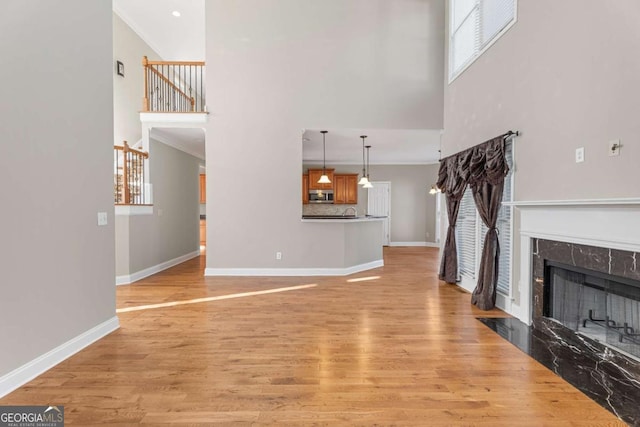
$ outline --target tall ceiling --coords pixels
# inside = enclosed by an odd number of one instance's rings
[[[165,60],[186,61],[205,61],[205,0],[113,0],[113,10],[155,51]],[[181,16],[175,17],[172,12],[178,12]]]
[[[113,9],[141,38],[165,60],[205,60],[205,0],[113,0]],[[362,160],[362,142],[359,135],[368,135],[367,144],[373,145],[370,151],[371,164],[424,164],[437,162],[439,157],[440,137],[441,131],[437,129],[327,129],[327,162],[335,164],[359,164]],[[176,148],[184,145],[186,152],[198,153],[200,158],[204,157],[204,135],[202,131],[172,130],[166,128],[159,131],[158,136],[163,139],[174,139]],[[303,152],[303,161],[309,163],[322,162],[322,141],[320,129],[307,129],[302,136]],[[180,13],[179,18],[173,15],[174,11]]]

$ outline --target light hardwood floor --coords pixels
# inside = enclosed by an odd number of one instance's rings
[[[117,308],[130,309],[153,304],[185,303],[119,313],[121,328],[1,400],[0,404],[64,404],[67,425],[167,423],[262,425],[563,426],[604,426],[625,425],[604,409],[477,321],[478,316],[505,316],[501,311],[481,312],[471,305],[469,294],[437,280],[437,251],[429,248],[385,248],[385,267],[345,277],[307,278],[203,278],[204,257],[193,260],[132,285],[117,287]],[[234,294],[300,286],[315,285],[279,292],[219,298]],[[348,281],[359,277],[371,280]]]

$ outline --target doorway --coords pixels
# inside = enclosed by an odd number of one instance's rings
[[[368,193],[367,214],[371,216],[385,216],[386,218],[383,222],[383,246],[390,246],[390,231],[391,209],[390,191],[391,187],[391,182],[372,182],[373,187],[368,189]]]

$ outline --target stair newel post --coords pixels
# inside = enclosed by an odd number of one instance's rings
[[[144,91],[143,104],[142,111],[147,112],[149,111],[149,99],[148,97],[149,93],[148,88],[148,77],[149,73],[148,68],[148,60],[147,56],[143,56],[142,63],[144,70]]]
[[[124,141],[123,148],[123,182],[124,200],[124,204],[130,204],[131,202],[130,198],[129,177],[129,163],[130,155],[129,146],[127,142],[128,141]]]

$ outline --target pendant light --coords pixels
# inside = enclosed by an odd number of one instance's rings
[[[329,184],[332,182],[331,181],[326,174],[326,158],[325,143],[325,139],[326,133],[328,133],[329,132],[325,130],[321,131],[321,132],[323,136],[323,173],[319,180],[317,182],[321,184]]]
[[[366,175],[365,164],[365,138],[367,138],[367,135],[363,135],[359,137],[363,138],[362,139],[362,155],[363,159],[362,166],[363,164],[362,173],[362,178],[359,180],[358,185],[365,185],[369,182]]]
[[[366,176],[367,180],[366,184],[363,185],[363,188],[373,188],[373,186],[369,179],[369,149],[372,147],[369,145],[366,146],[367,152],[367,165],[366,172],[367,172]]]

